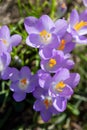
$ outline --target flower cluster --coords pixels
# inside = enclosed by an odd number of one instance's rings
[[[0,75],[2,76],[5,70],[8,66],[10,63],[11,59],[10,52],[12,51],[12,47],[15,46],[16,46],[20,43],[22,39],[20,35],[17,34],[10,36],[10,32],[9,28],[5,25],[6,26],[2,26],[0,29]]]
[[[80,75],[77,73],[73,73],[69,71],[74,67],[74,62],[71,58],[71,54],[70,53],[75,47],[76,43],[83,44],[87,44],[87,10],[82,12],[80,15],[76,10],[72,10],[68,22],[63,18],[64,19],[59,19],[54,22],[51,19],[48,15],[44,15],[42,16],[38,19],[32,16],[25,18],[24,23],[25,28],[28,34],[29,34],[27,38],[26,39],[26,43],[27,45],[35,48],[39,48],[39,55],[41,60],[40,63],[40,68],[37,73],[37,74],[32,75],[30,71],[29,67],[26,66],[22,67],[20,71],[15,68],[8,67],[8,66],[10,62],[10,57],[9,52],[11,52],[12,48],[12,46],[16,46],[21,41],[21,37],[18,35],[14,35],[10,37],[10,35],[9,30],[7,26],[3,26],[0,30],[0,41],[1,45],[0,54],[0,67],[1,75],[3,79],[10,79],[11,81],[10,90],[14,92],[13,97],[17,102],[24,100],[26,97],[26,93],[32,93],[36,100],[33,106],[34,110],[40,112],[42,119],[46,122],[50,119],[52,115],[58,114],[66,109],[67,103],[68,99],[69,100],[73,93],[74,89],[78,84],[80,79]]]

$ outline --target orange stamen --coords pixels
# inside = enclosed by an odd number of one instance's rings
[[[79,22],[78,22],[74,25],[74,29],[77,31],[81,29],[82,27],[87,26],[87,22],[81,21]]]
[[[45,105],[48,110],[49,106],[53,105],[52,104],[52,101],[47,99],[45,99],[44,102]]]
[[[66,40],[62,39],[60,43],[60,47],[59,45],[58,50],[64,50],[66,42]]]
[[[26,78],[25,78],[20,81],[20,82],[25,85],[27,84],[27,82]]]
[[[56,85],[55,89],[60,92],[64,91],[62,89],[66,86],[64,82],[62,81],[61,81]]]
[[[54,67],[56,64],[56,60],[52,58],[49,60],[49,65],[50,67]]]

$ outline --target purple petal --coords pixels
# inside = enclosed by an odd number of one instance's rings
[[[12,82],[10,86],[10,90],[15,92],[19,92],[18,93],[23,91],[19,88],[19,81],[14,81],[16,82]]]
[[[66,59],[63,63],[63,67],[69,69],[69,70],[73,68],[75,64],[74,61]]]
[[[80,44],[87,44],[87,37],[83,36],[76,36],[75,39],[76,42]]]
[[[64,91],[60,92],[59,91],[59,95],[63,97],[67,97],[72,95],[73,93],[73,91],[71,87],[67,85],[66,84],[65,88],[61,89]]]
[[[10,64],[11,58],[9,53],[7,52],[3,53],[2,52],[1,58],[4,65],[4,67],[6,67]]]
[[[38,48],[43,45],[43,41],[42,43],[41,38],[39,34],[30,34],[29,37],[30,42],[32,45],[33,46],[37,48]],[[29,45],[30,45],[30,44],[29,43]]]
[[[65,55],[66,53],[70,53],[75,47],[75,43],[73,42],[70,42],[66,43],[64,50]]]
[[[4,80],[11,79],[12,81],[16,80],[17,76],[17,74],[14,78],[14,71],[16,74],[18,71],[16,68],[13,68],[7,67],[4,71],[2,75],[2,77]],[[17,71],[17,72],[16,72],[16,71]]]
[[[16,46],[21,42],[22,38],[20,35],[16,34],[12,36],[11,35],[10,42],[11,46]]]
[[[81,12],[79,17],[81,22],[81,20],[82,20],[87,22],[87,10],[85,10]]]
[[[34,17],[30,16],[30,17],[25,18],[24,23],[25,28],[28,33],[29,34],[34,33],[38,33],[38,31],[35,27],[35,26],[38,21],[38,19]]]
[[[71,26],[73,26],[77,23],[79,22],[79,17],[78,13],[75,9],[73,10],[72,11],[70,15],[70,22]]]
[[[20,78],[28,78],[29,79],[31,75],[31,73],[29,67],[25,66],[21,68],[20,73]]]
[[[80,75],[77,73],[71,73],[70,75],[70,79],[69,77],[65,82],[70,86],[73,88],[75,88],[78,84],[80,80]]]
[[[41,114],[40,112],[42,119],[46,122],[48,122],[50,119],[52,115],[52,113],[48,110],[43,110],[45,111],[41,111]]]
[[[49,47],[45,47],[41,49],[40,48],[39,55],[42,57],[40,58],[47,59],[52,57],[52,52],[53,48]]]
[[[10,36],[10,32],[8,27],[5,25],[6,26],[2,26],[0,29],[0,38],[4,39],[8,41],[9,41]]]
[[[5,44],[4,45],[2,41],[0,41],[0,54],[7,51],[7,48]]]
[[[19,78],[19,71],[15,68],[7,67],[4,71],[2,75],[2,78],[6,80],[6,79],[10,79],[12,81],[17,81]]]
[[[38,100],[35,101],[33,108],[35,111],[40,111],[45,109],[45,107],[43,103],[43,101],[42,101],[38,99]]]
[[[14,97],[15,101],[19,102],[24,100],[26,97],[26,93],[22,92],[18,93],[20,92],[16,92],[13,94],[13,99]]]
[[[69,78],[70,75],[69,70],[64,68],[65,69],[62,69],[54,75],[53,80],[54,81],[58,83],[58,82],[63,81]]]
[[[50,105],[49,111],[50,109],[51,113],[55,114],[59,114],[59,111],[56,110],[53,105],[51,107]]]
[[[65,98],[61,97],[56,97],[53,102],[53,105],[57,111],[62,112],[66,109],[67,101]]]
[[[65,33],[67,29],[68,25],[66,20],[62,19],[60,19],[56,21],[55,24],[56,28],[54,32],[55,33],[59,36],[62,37]]]
[[[40,87],[47,89],[49,88],[49,84],[51,80],[51,77],[49,73],[45,73],[44,71],[40,72],[39,72],[38,76],[39,74],[39,83]]]
[[[26,39],[26,44],[31,47],[39,48],[39,46],[36,46],[38,45],[34,43],[36,42],[32,43],[30,41],[30,37],[29,35]]]
[[[37,86],[34,92],[33,91],[33,96],[38,99],[42,97],[40,96],[44,93],[44,89],[38,86]]]
[[[64,39],[67,43],[72,41],[72,35],[70,33],[66,32],[64,36],[64,37],[61,38]]]
[[[78,31],[78,33],[81,37],[81,35],[86,35],[87,33],[87,26],[84,27]]]
[[[50,17],[46,15],[42,15],[38,21],[36,27],[40,32],[43,30],[45,30],[49,32],[51,29],[55,27],[54,23],[53,22],[50,18]]]

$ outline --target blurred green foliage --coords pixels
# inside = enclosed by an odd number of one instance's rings
[[[12,98],[12,93],[9,89],[10,81],[0,81],[0,129],[17,130],[75,130],[87,130],[87,45],[77,45],[75,49],[72,53],[72,57],[75,62],[75,67],[72,71],[80,73],[81,77],[81,78],[80,82],[78,86],[75,90],[75,94],[72,97],[68,103],[66,111],[60,114],[55,116],[47,123],[45,123],[41,120],[40,115],[32,110],[34,99],[31,94],[27,96],[26,100],[20,103],[16,103]],[[16,24],[12,23],[8,25],[10,27],[11,33],[12,34],[16,33],[21,35],[23,39],[21,44],[18,46],[13,48],[13,52],[12,50],[11,55],[12,58],[10,66],[15,67],[19,69],[23,66],[25,65],[30,67],[32,71],[32,73],[36,73],[40,66],[39,63],[40,63],[40,59],[38,53],[38,49],[35,49],[30,47],[25,44],[25,39],[26,41],[27,34],[24,28],[23,22],[25,17],[30,16],[40,17],[43,14],[48,14],[53,20],[57,19],[60,15],[58,11],[58,6],[59,0],[18,0],[16,1],[19,11],[20,15],[20,19]],[[66,17],[66,18],[70,15],[70,11],[74,8],[76,8],[79,12],[83,10],[84,6],[80,7],[81,4],[82,6],[82,3],[76,0],[77,1],[66,0],[67,11],[63,15],[62,17]]]

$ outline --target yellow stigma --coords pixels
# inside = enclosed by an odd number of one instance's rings
[[[44,101],[44,106],[45,104],[46,109],[48,109],[50,105],[51,106],[52,105],[52,101],[46,98]]]
[[[67,85],[62,81],[61,81],[56,85],[55,89],[60,92],[64,91],[62,89]]]
[[[56,60],[52,58],[49,60],[49,65],[50,67],[54,67],[56,64]]]
[[[7,44],[7,41],[4,39],[0,39],[4,44]]]
[[[77,31],[81,29],[82,27],[87,26],[87,22],[81,21],[79,22],[78,22],[74,25],[74,29]]]
[[[42,30],[40,33],[41,40],[45,43],[48,43],[46,44],[50,43],[51,39],[52,38],[50,32],[49,34],[46,30]]]
[[[50,34],[45,30],[44,30],[40,32],[40,36],[46,37],[45,36],[51,37],[50,36]]]
[[[66,40],[62,39],[58,48],[58,50],[64,50],[66,42]]]
[[[20,84],[26,85],[27,83],[27,82],[26,78],[23,78],[20,82],[22,83]]]

